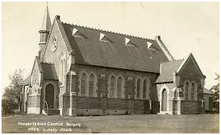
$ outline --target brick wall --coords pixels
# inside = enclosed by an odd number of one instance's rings
[[[177,87],[179,87],[183,89],[184,84],[187,80],[191,82],[194,81],[197,85],[197,94],[198,92],[197,96],[198,100],[202,100],[203,98],[203,92],[204,86],[202,86],[201,80],[203,77],[200,73],[200,72],[197,66],[196,67],[196,63],[191,59],[189,59],[179,74],[180,78],[180,82]]]
[[[107,101],[107,109],[114,110],[127,110],[127,100],[123,99],[119,99],[109,98],[111,99],[106,99]]]
[[[212,111],[213,105],[213,95],[212,94],[208,94],[204,93],[205,109],[207,111]]]
[[[107,98],[89,97],[83,97],[73,96],[73,98],[76,103],[75,105],[73,102],[73,106],[72,106],[74,110],[77,110],[77,115],[99,115],[118,114],[150,114],[151,112],[150,106],[148,100],[143,100],[127,99],[123,99]]]
[[[98,81],[97,85],[98,87],[97,92],[98,96],[107,96],[107,91],[108,77],[112,74],[117,75],[115,76],[122,75],[125,80],[125,87],[124,85],[125,91],[125,99],[130,98],[130,99],[134,97],[135,89],[135,80],[138,76],[142,78],[146,77],[147,78],[150,80],[150,100],[156,99],[157,97],[156,88],[154,83],[159,75],[158,73],[153,73],[139,72],[127,70],[124,70],[109,68],[102,67],[90,66],[76,64],[72,70],[76,72],[76,75],[75,84],[79,84],[79,80],[78,78],[79,73],[83,70],[87,72],[87,73],[91,73],[92,72],[96,74]],[[78,95],[79,88],[78,90],[78,85],[75,85],[75,90]],[[129,78],[132,78],[132,80],[129,80]]]
[[[150,110],[152,114],[156,114],[159,113],[160,109],[159,111],[160,107],[160,102],[158,101],[151,101],[150,103],[151,107],[150,105],[151,110]]]
[[[201,113],[202,105],[201,107],[201,102],[199,101],[182,101],[181,104],[181,114],[194,114]]]
[[[72,102],[72,106],[73,110],[76,110],[77,115],[96,115],[119,114],[123,114],[144,113],[155,113],[159,110],[158,107],[159,107],[158,102],[151,102],[152,112],[150,108],[150,102],[146,99],[140,99],[134,100],[135,88],[135,78],[139,76],[142,78],[147,77],[150,81],[150,99],[157,100],[157,94],[155,85],[155,81],[159,74],[155,73],[148,73],[125,70],[116,69],[100,67],[92,66],[80,65],[76,64],[71,70],[76,72],[76,74],[73,78],[72,88],[72,92],[76,92],[76,95],[78,95],[79,89],[79,75],[82,70],[86,71],[88,74],[92,72],[96,74],[98,82],[97,83],[97,88],[96,92],[98,97],[87,97],[73,96]],[[120,75],[124,77],[125,81],[125,85],[124,86],[125,90],[124,95],[125,93],[125,99],[107,98],[108,77],[112,74],[115,74],[116,76]],[[63,107],[61,108],[71,108],[67,105],[70,100],[69,97],[69,89],[66,90],[67,93],[66,96],[64,95],[59,99],[64,100],[58,102],[66,102],[68,103],[60,103]],[[67,88],[70,88],[70,83],[67,83],[66,89]],[[69,78],[69,75],[66,76]],[[66,82],[70,82],[69,80]]]
[[[197,86],[201,88],[200,81],[201,77],[202,78],[199,73],[199,71],[196,67],[194,62],[191,60],[189,60],[183,68],[179,75],[181,77],[180,81],[180,85],[178,86],[182,87],[185,81],[185,80],[194,81],[199,85]]]

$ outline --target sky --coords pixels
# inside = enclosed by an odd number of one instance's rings
[[[205,87],[209,89],[217,82],[213,79],[216,78],[215,73],[219,73],[219,2],[135,2],[53,2],[48,2],[50,16],[53,23],[55,15],[61,15],[61,21],[64,22],[102,29],[152,39],[156,36],[160,35],[162,40],[175,59],[182,59],[187,57],[192,52],[204,75],[206,75]],[[37,56],[39,39],[40,39],[38,31],[40,30],[46,5],[46,2],[2,2],[2,84],[1,88],[8,86],[10,82],[8,76],[12,74],[17,69],[24,69],[24,76],[26,77],[30,74],[34,60],[34,57]]]

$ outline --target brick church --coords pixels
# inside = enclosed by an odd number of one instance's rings
[[[203,93],[205,76],[200,69],[192,53],[187,58],[180,60],[175,60],[158,35],[155,39],[150,39],[138,37],[97,29],[62,22],[59,15],[56,16],[51,24],[48,7],[46,7],[42,25],[39,31],[40,36],[39,49],[39,53],[35,58],[30,76],[25,79],[23,83],[22,100],[22,110],[27,113],[42,114],[58,114],[64,116],[99,115],[120,114],[194,114],[204,112],[204,106]]]

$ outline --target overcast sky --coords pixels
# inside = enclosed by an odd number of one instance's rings
[[[219,2],[190,2],[186,3],[180,2],[176,3],[166,2],[144,2],[140,3],[130,2],[95,3],[57,2],[48,2],[49,10],[52,22],[55,15],[60,15],[63,22],[65,22],[113,31],[153,39],[158,35],[160,35],[163,41],[175,59],[186,58],[190,52],[192,52],[206,78],[206,82],[205,87],[208,88],[217,83],[214,80],[215,76],[215,72],[219,73]],[[2,89],[9,84],[8,75],[13,73],[17,68],[25,69],[25,75],[30,74],[35,57],[38,51],[39,35],[38,31],[41,25],[46,4],[46,2],[3,2],[2,5]]]

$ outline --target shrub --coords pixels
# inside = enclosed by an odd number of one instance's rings
[[[18,106],[14,100],[9,98],[3,98],[2,101],[2,116],[6,116],[8,114],[13,114],[15,109],[18,109]]]

